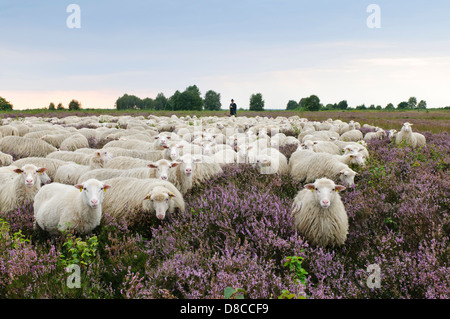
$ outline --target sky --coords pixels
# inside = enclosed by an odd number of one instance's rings
[[[67,104],[73,99],[80,101],[83,108],[113,108],[116,99],[126,93],[154,99],[161,91],[166,97],[193,84],[197,85],[202,94],[211,89],[221,94],[222,109],[226,109],[232,97],[240,108],[248,108],[250,96],[255,93],[263,94],[266,109],[285,109],[287,102],[316,94],[324,105],[347,99],[349,106],[398,104],[412,96],[427,102],[428,108],[450,106],[450,0],[419,1],[415,0],[319,0],[315,1],[291,0],[127,0],[69,0],[0,0],[0,96],[11,102],[16,109],[46,108],[50,102]],[[66,12],[71,3],[80,7],[79,28],[69,28],[66,20],[73,21],[73,11]],[[379,7],[379,20],[373,20],[375,11],[367,10],[372,3]],[[379,28],[369,28],[368,21],[377,21]]]

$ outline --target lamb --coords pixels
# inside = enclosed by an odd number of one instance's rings
[[[420,147],[426,145],[426,140],[425,136],[421,134],[416,132],[412,132],[412,128],[411,127],[413,124],[406,122],[403,125],[402,129],[397,134],[395,140],[395,144],[399,144],[403,142],[407,145],[412,147],[413,148]]]
[[[356,172],[349,168],[349,166],[338,160],[335,155],[332,155],[324,153],[317,153],[306,150],[298,150],[292,154],[289,162],[290,174],[294,180],[308,183],[313,182],[318,178],[325,177],[334,180],[339,178],[342,183],[349,186],[354,186],[354,179],[357,174]]]
[[[45,157],[49,154],[57,150],[55,147],[44,141],[39,139],[21,137],[17,136],[7,136],[0,139],[0,151],[7,153],[14,156],[18,158],[30,157],[34,156],[39,157]]]
[[[393,129],[390,129],[388,132],[388,137],[390,141],[395,141],[396,136],[397,134],[397,130]]]
[[[172,183],[158,179],[138,179],[130,177],[118,177],[104,181],[113,187],[105,195],[105,199],[103,203],[103,209],[105,213],[115,218],[121,218],[129,214],[134,214],[144,212],[155,212],[157,218],[161,220],[164,219],[167,212],[174,213],[176,209],[183,211],[185,210],[185,204],[181,193]]]
[[[11,165],[13,161],[13,157],[11,155],[0,152],[0,166],[6,166]]]
[[[60,145],[60,150],[65,151],[74,151],[79,148],[84,148],[89,147],[89,143],[87,138],[82,134],[77,134],[71,135],[71,136],[63,140],[61,144]]]
[[[46,171],[46,168],[39,168],[31,164],[27,164],[20,168],[16,168],[12,171],[18,174],[18,175],[12,178],[6,174],[2,174],[3,176],[0,183],[0,212],[9,212],[27,203],[33,203],[34,197],[41,187],[41,183],[38,175]]]
[[[363,139],[363,134],[360,130],[354,129],[346,132],[341,135],[340,138],[343,141],[349,141],[356,142]]]
[[[349,225],[347,212],[338,192],[345,190],[345,186],[337,185],[331,180],[326,178],[316,179],[313,184],[309,184],[305,185],[303,190],[299,191],[293,202],[291,213],[291,217],[295,219],[294,225],[298,230],[311,244],[325,247],[329,246],[331,247],[340,246],[344,244],[347,238]]]
[[[42,187],[36,195],[34,205],[34,228],[39,227],[44,230],[51,233],[68,229],[73,229],[82,234],[88,233],[100,225],[102,214],[102,203],[104,199],[104,194],[111,186],[95,179],[89,179],[86,182],[72,186],[58,183],[53,183]]]

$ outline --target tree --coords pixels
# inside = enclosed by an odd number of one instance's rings
[[[263,111],[265,102],[261,93],[255,93],[257,94],[252,94],[250,98],[249,110],[252,111]]]
[[[404,101],[400,103],[399,103],[397,107],[397,109],[408,109],[409,107],[409,103]]]
[[[59,103],[57,106],[57,110],[64,110],[64,105],[63,107],[62,103]]]
[[[74,100],[71,100],[68,106],[69,110],[79,110],[81,109],[81,105],[78,101],[73,99]]]
[[[13,109],[13,105],[5,99],[2,97],[0,97],[0,111],[8,111]]]
[[[375,110],[375,105],[373,104],[371,104],[368,109],[373,110]]]
[[[295,101],[293,100],[289,100],[287,104],[286,110],[294,110],[299,108],[299,104]]]
[[[116,105],[115,105],[118,110],[129,109],[142,108],[142,101],[139,97],[132,95],[124,94],[124,95],[116,100]]]
[[[409,108],[414,109],[417,107],[417,101],[416,97],[410,97],[408,101]]]
[[[52,101],[49,105],[48,109],[51,110],[55,110],[56,108],[54,103]]]
[[[168,100],[163,93],[158,93],[156,97],[153,102],[153,108],[156,110],[166,110],[167,108]]]
[[[382,106],[381,105],[377,105],[376,108],[376,110],[382,110]]]
[[[348,104],[346,100],[344,100],[340,101],[337,105],[337,109],[342,110],[344,110],[348,108]]]
[[[393,104],[391,103],[390,103],[386,105],[385,109],[388,110],[394,110],[395,108]]]
[[[205,93],[204,104],[204,106],[205,110],[209,110],[216,111],[221,109],[221,103],[220,101],[221,97],[220,93],[216,93],[215,91],[211,90],[210,90]]]
[[[181,92],[178,90],[167,100],[166,105],[166,109],[171,110],[180,110],[181,100]]]
[[[153,99],[152,99],[148,97],[142,100],[142,109],[154,109],[153,103]]]
[[[307,111],[319,111],[322,107],[322,103],[321,105],[320,100],[317,95],[312,95],[306,98],[302,98],[299,103],[299,106]]]
[[[418,109],[425,109],[427,108],[427,104],[425,100],[422,100],[418,103],[417,108]]]
[[[364,104],[356,106],[356,110],[365,110],[368,108],[364,105],[366,104]]]

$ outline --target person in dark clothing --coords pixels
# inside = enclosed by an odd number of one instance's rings
[[[235,115],[236,115],[237,107],[236,102],[235,104],[233,99],[231,99],[230,110],[230,116]]]

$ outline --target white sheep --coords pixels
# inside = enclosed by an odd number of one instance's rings
[[[53,233],[59,230],[72,229],[83,234],[91,232],[93,229],[100,225],[102,214],[102,204],[106,190],[111,187],[103,182],[94,179],[90,179],[83,183],[72,186],[58,183],[53,183],[42,187],[36,195],[34,205],[34,217],[35,219],[34,228],[39,227],[44,230]]]
[[[382,129],[377,127],[375,132],[369,132],[364,135],[364,141],[367,141],[373,139],[377,139],[379,140],[384,138],[387,136],[386,132]]]
[[[403,125],[402,129],[397,134],[395,140],[395,144],[401,144],[402,142],[409,146],[413,148],[420,147],[426,145],[426,140],[425,136],[421,134],[416,132],[412,132],[412,127],[410,127],[414,124],[407,122],[406,121]]]
[[[74,134],[67,138],[62,141],[60,145],[60,150],[63,151],[74,151],[79,148],[84,148],[89,147],[89,143],[87,138],[82,134],[77,133],[79,134]]]
[[[166,181],[169,180],[169,174],[171,169],[179,165],[179,162],[171,162],[165,159],[162,159],[158,161],[153,163],[148,163],[147,167],[143,167],[135,168],[124,170],[120,176],[125,177],[132,177],[142,179],[154,178],[159,179]]]
[[[174,213],[176,209],[183,211],[185,210],[185,204],[181,193],[172,183],[158,179],[138,179],[130,177],[119,177],[110,179],[104,181],[113,187],[105,195],[105,199],[103,203],[103,207],[104,213],[116,218],[121,218],[131,213],[148,212],[155,213],[158,219],[164,219],[167,212]]]
[[[169,172],[169,182],[173,183],[178,190],[184,195],[189,190],[193,187],[193,175],[196,168],[195,164],[201,162],[201,159],[195,158],[190,154],[185,154],[176,160],[179,164],[177,167]]]
[[[20,168],[16,168],[12,171],[17,174],[14,178],[9,174],[1,174],[0,179],[0,212],[9,212],[27,203],[33,203],[34,197],[41,187],[41,181],[38,176],[47,170],[44,168],[39,168],[31,164],[27,164]]]
[[[45,157],[49,154],[58,150],[53,146],[46,142],[42,140],[33,138],[28,138],[17,136],[7,136],[0,139],[0,151],[16,156],[20,158],[36,156],[37,157]]]
[[[69,162],[53,158],[43,157],[26,157],[13,162],[12,165],[14,165],[20,167],[26,164],[33,164],[40,167],[44,167],[47,169],[46,172],[51,179],[53,180],[55,176],[57,170],[60,166],[68,164]]]
[[[289,168],[288,161],[285,155],[281,153],[281,152],[274,148],[268,148],[261,151],[256,157],[256,165],[259,169],[261,174],[289,174]]]
[[[11,155],[0,152],[0,166],[6,166],[11,165],[13,161],[13,157]]]
[[[355,129],[351,130],[350,130],[342,134],[341,133],[340,140],[345,141],[356,142],[363,139],[363,134],[360,130]]]
[[[357,173],[351,169],[345,164],[335,157],[338,156],[325,153],[317,153],[306,150],[298,150],[292,154],[289,162],[290,174],[294,180],[302,182],[310,183],[319,178],[325,177],[334,180],[338,178],[346,185],[350,186],[354,185],[354,179]]]
[[[54,177],[55,182],[73,185],[79,180],[80,176],[90,170],[94,169],[103,168],[110,161],[112,157],[110,153],[106,151],[102,150],[101,151],[97,151],[93,154],[89,156],[89,165],[82,165],[74,163],[70,163],[60,166],[57,170]]]
[[[234,150],[230,149],[225,149],[227,150],[222,150],[217,152],[211,156],[214,162],[217,163],[222,166],[229,164],[235,164],[237,161],[237,154]]]
[[[331,247],[340,246],[344,244],[347,238],[348,232],[348,218],[345,207],[338,192],[345,190],[345,186],[337,185],[331,180],[326,178],[316,179],[313,184],[307,184],[297,195],[294,199],[292,206],[291,215],[295,220],[294,224],[298,230],[311,244],[325,247],[329,246]]]
[[[309,150],[315,152],[327,153],[332,154],[339,155],[342,153],[341,148],[332,142],[320,140],[318,141],[309,140],[307,140],[301,144],[300,145],[301,149]]]

